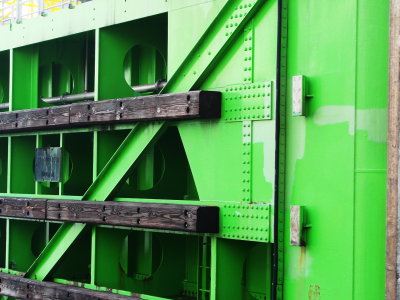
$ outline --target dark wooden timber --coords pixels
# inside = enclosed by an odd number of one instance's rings
[[[389,90],[388,113],[388,151],[387,178],[386,233],[386,300],[396,300],[400,299],[400,292],[398,289],[399,267],[398,263],[399,259],[399,215],[398,211],[399,203],[399,152],[400,116],[399,112],[400,108],[400,0],[390,0],[390,44],[389,67]]]
[[[122,202],[72,201],[68,200],[48,200],[47,205],[47,216],[48,220],[52,220],[113,225],[137,227],[205,233],[218,233],[218,217],[219,211],[218,207],[213,207],[189,205],[156,204],[146,203]]]
[[[141,299],[139,294],[132,294],[132,296],[125,296],[109,292],[102,292],[74,286],[67,285],[51,282],[46,282],[28,279],[24,278],[20,276],[3,273],[0,272],[0,295],[20,299],[47,300],[64,300],[68,299],[75,300],[103,300],[107,299],[118,300]]]
[[[197,91],[192,91],[184,93],[164,94],[138,97],[86,102],[59,106],[0,113],[0,132],[11,132],[41,130],[60,128],[68,128],[74,126],[88,126],[98,124],[103,124],[126,123],[139,121],[205,119],[220,118],[221,114],[221,95],[219,92]]]
[[[0,216],[37,219],[46,219],[46,199],[17,198],[7,197],[0,197]]]
[[[16,198],[0,197],[0,216],[11,217],[39,219],[53,221],[74,222],[100,224],[118,226],[138,227],[143,228],[203,233],[219,233],[219,208],[210,206],[189,205],[150,203],[126,202],[119,202],[109,201],[103,202],[74,200],[40,199]]]
[[[61,106],[55,106],[48,109],[48,116],[47,121],[48,119],[47,127],[56,126],[69,126],[70,120],[69,121],[70,111],[70,106],[68,105],[65,105]]]

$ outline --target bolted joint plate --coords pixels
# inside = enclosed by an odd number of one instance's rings
[[[222,119],[226,121],[262,120],[270,120],[272,116],[271,110],[272,102],[272,81],[268,82],[262,82],[233,85],[217,89],[222,92]]]
[[[241,240],[263,242],[271,242],[270,235],[273,232],[271,226],[271,208],[269,204],[225,204],[220,206],[221,214],[220,236],[224,238]]]

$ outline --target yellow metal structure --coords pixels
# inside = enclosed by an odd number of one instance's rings
[[[82,1],[74,0],[76,1],[66,0],[14,0],[10,1],[2,1],[0,9],[0,23],[4,24],[6,23],[10,23],[14,21],[20,22],[24,19],[30,19],[36,17],[45,15],[49,12],[53,12],[61,9],[70,7],[72,5],[78,5],[82,3]]]

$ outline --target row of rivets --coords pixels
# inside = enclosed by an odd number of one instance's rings
[[[253,48],[254,50],[253,42],[254,38],[253,36],[254,32],[253,28],[253,24],[251,21],[250,24],[245,28],[244,33],[243,51],[244,57],[243,65],[244,73],[244,82],[253,82]]]
[[[223,93],[223,119],[227,121],[257,120],[271,119],[271,82],[266,83],[262,83],[246,84],[228,87],[221,89]]]
[[[270,235],[270,205],[250,204],[231,204],[226,204],[221,207],[222,211],[222,227],[221,236],[225,238],[246,240],[253,241],[268,242]]]
[[[264,206],[258,205],[251,205],[233,204],[226,204],[222,206],[224,209],[228,208],[228,209],[232,208],[233,209],[238,209],[243,210],[241,209],[256,210],[262,210],[269,211],[270,207],[269,205],[262,205]]]
[[[243,121],[242,128],[242,145],[243,151],[242,149],[243,154],[242,181],[242,202],[251,202],[251,161],[252,155],[251,157],[252,145],[252,121]]]

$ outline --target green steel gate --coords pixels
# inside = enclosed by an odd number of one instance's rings
[[[3,297],[29,299],[199,299],[384,300],[386,140],[388,65],[388,1],[360,0],[321,1],[317,0],[95,0],[44,16],[0,27],[0,110],[0,177],[0,293]]]

